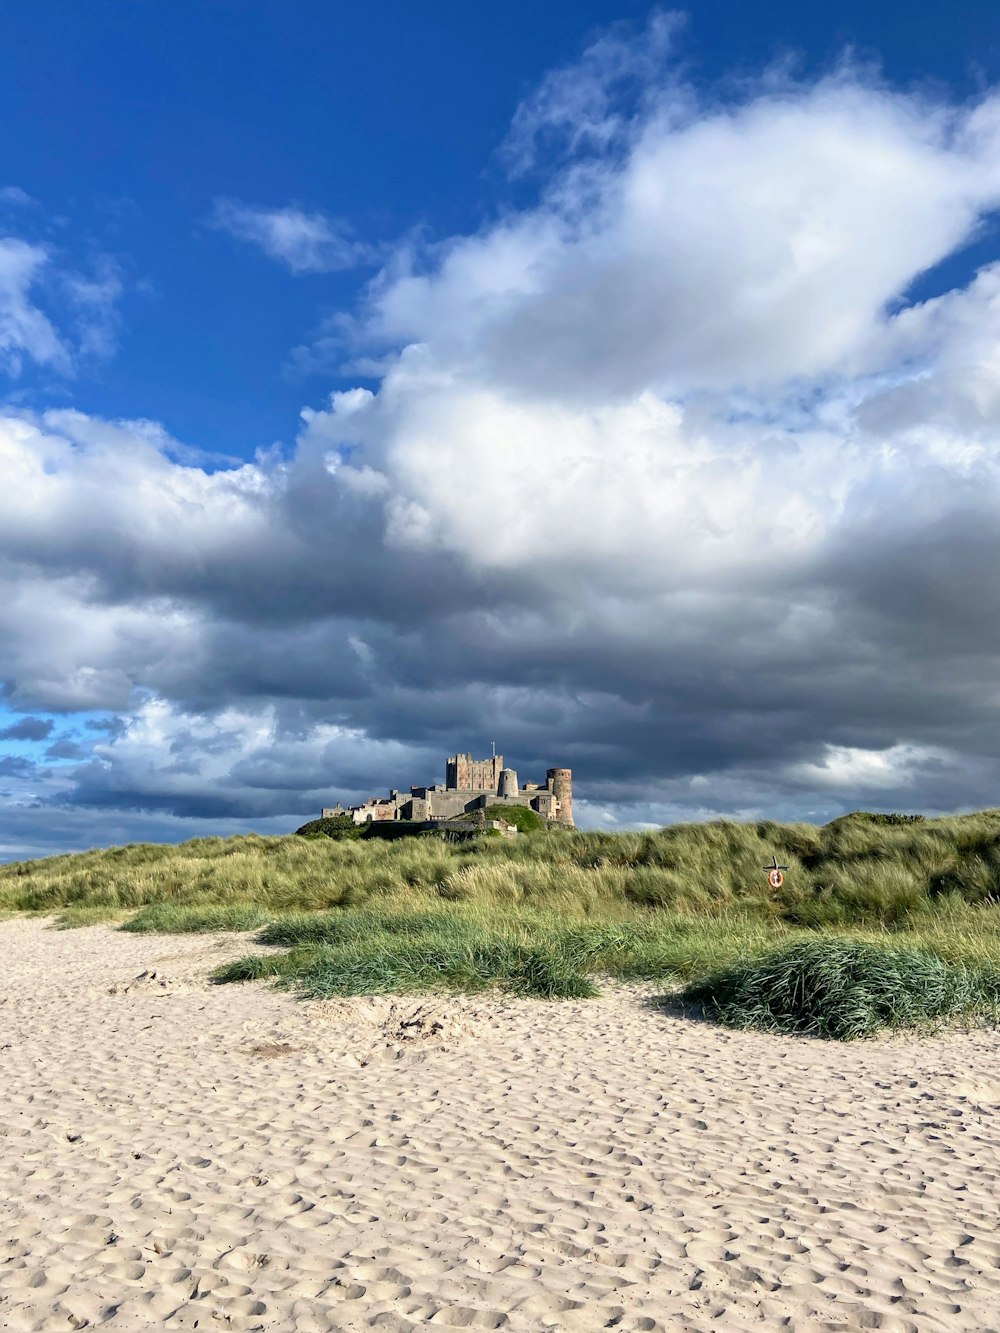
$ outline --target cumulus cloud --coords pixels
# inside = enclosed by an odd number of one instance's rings
[[[367,261],[372,253],[371,248],[353,238],[345,225],[318,212],[306,212],[295,206],[268,208],[225,198],[216,199],[210,221],[211,226],[229,233],[238,239],[258,246],[271,258],[283,263],[295,274],[331,272],[350,268]]]
[[[304,413],[294,450],[236,466],[206,464],[149,422],[103,422],[72,412],[5,414],[0,431],[0,677],[15,708],[111,710],[125,719],[86,759],[60,764],[56,799],[68,810],[143,811],[142,819],[294,821],[327,800],[436,776],[442,754],[493,740],[528,777],[559,761],[576,770],[583,818],[606,827],[728,814],[826,818],[865,801],[940,810],[987,803],[1000,775],[994,735],[1000,646],[1000,460],[995,442],[1000,390],[1000,266],[919,304],[906,303],[912,284],[974,238],[1000,197],[1000,96],[961,106],[892,90],[849,68],[810,84],[772,74],[717,101],[694,93],[668,66],[674,27],[663,19],[634,43],[620,29],[546,84],[516,115],[511,153],[543,181],[536,201],[462,238],[399,250],[371,285],[352,325],[358,351],[380,356],[377,389],[355,387]],[[243,234],[298,271],[333,266],[345,238],[313,215],[283,231],[259,208]]]
[[[203,818],[215,814],[229,817],[297,815],[314,805],[384,781],[385,775],[420,762],[420,749],[389,740],[379,742],[360,730],[319,722],[303,727],[282,726],[276,705],[227,707],[208,716],[181,709],[160,697],[144,699],[119,735],[93,746],[93,759],[77,770],[77,798],[92,806],[118,806],[124,799],[135,808]]]
[[[885,333],[887,304],[970,236],[1000,197],[1000,102],[991,97],[972,111],[954,111],[866,85],[844,73],[811,86],[766,90],[738,105],[705,108],[669,93],[649,112],[626,155],[563,170],[548,187],[540,206],[449,246],[432,272],[410,271],[376,288],[369,312],[369,331],[388,340],[427,344],[440,364],[518,395],[549,397],[586,406],[652,391],[674,398],[700,391],[773,393],[801,379],[850,374],[872,368],[869,344]]]

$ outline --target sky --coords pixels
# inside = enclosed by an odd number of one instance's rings
[[[705,0],[677,10],[634,3],[323,3],[10,0],[0,21],[0,799],[0,860],[131,841],[292,830],[325,805],[442,779],[445,755],[497,746],[524,779],[571,766],[578,824],[609,830],[724,817],[826,820],[855,808],[942,812],[996,805],[1000,777],[1000,21],[995,5]]]

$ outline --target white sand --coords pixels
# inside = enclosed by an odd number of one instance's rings
[[[943,1330],[1000,1328],[1000,1117],[1000,1036],[985,1032],[848,1046],[727,1033],[651,1011],[637,990],[590,1002],[444,1001],[402,1029],[417,1003],[361,1000],[307,1006],[258,986],[208,988],[210,967],[248,948],[240,937],[134,937],[100,927],[59,933],[32,921],[0,922],[0,1329],[401,1330],[432,1328],[723,1330],[750,1328]]]

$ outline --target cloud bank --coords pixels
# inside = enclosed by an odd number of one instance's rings
[[[948,263],[986,228],[1000,200],[1000,95],[962,106],[890,89],[850,67],[808,84],[772,73],[707,100],[671,73],[668,19],[635,41],[617,31],[549,80],[516,114],[507,153],[513,170],[536,174],[537,199],[470,234],[427,246],[398,246],[352,317],[356,349],[381,357],[378,386],[337,393],[319,410],[305,410],[293,452],[215,471],[188,460],[160,427],[59,413],[6,413],[0,422],[0,676],[14,711],[114,711],[121,724],[12,800],[20,837],[30,841],[51,808],[143,813],[176,827],[207,818],[288,827],[326,799],[435,776],[444,751],[496,741],[522,769],[563,762],[576,769],[584,821],[612,825],[721,814],[826,817],[857,805],[941,809],[990,804],[1000,773],[994,736],[1000,651],[1000,459],[1000,263],[948,281]],[[229,206],[227,227],[300,272],[343,265],[352,245],[315,215]],[[937,273],[937,295],[913,302],[914,283]]]

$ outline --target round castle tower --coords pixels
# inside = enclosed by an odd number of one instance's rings
[[[510,768],[505,768],[500,771],[498,795],[501,797],[517,797],[519,793],[518,786],[518,781],[516,771]]]
[[[558,821],[566,824],[573,825],[572,795],[572,771],[567,768],[554,768],[547,770],[547,783],[559,804]]]

